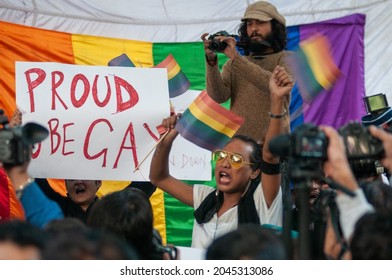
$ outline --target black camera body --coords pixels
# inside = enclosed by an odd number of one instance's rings
[[[305,123],[296,128],[292,134],[281,135],[271,140],[270,145],[271,152],[281,157],[286,157],[299,160],[311,159],[318,161],[325,161],[327,158],[328,139],[322,130],[313,124]],[[384,155],[384,149],[381,141],[371,135],[367,127],[357,122],[351,122],[346,125],[341,127],[338,131],[342,137],[346,148],[346,152],[348,160],[358,160],[369,159],[380,160]]]
[[[291,156],[295,158],[310,159],[315,159],[323,161],[327,159],[327,155],[328,139],[323,132],[313,125],[309,124],[305,124],[297,128],[293,136],[291,148]]]
[[[236,36],[230,34],[226,31],[222,30],[223,31],[219,31],[209,36],[208,39],[210,42],[208,48],[213,51],[217,52],[221,52],[227,47],[227,43],[214,38],[218,37],[216,36],[234,37]]]
[[[341,127],[339,130],[339,134],[342,136],[346,149],[347,158],[350,160],[361,160],[372,159],[377,160],[382,158],[385,154],[382,142],[377,138],[373,137],[370,133],[367,127],[357,122],[351,122],[346,125]]]
[[[22,141],[21,137],[19,137],[20,133],[18,130],[22,127],[18,127],[13,129],[0,129],[0,162],[11,165],[19,165],[30,160],[30,146],[26,144]]]
[[[47,129],[40,125],[35,123],[28,123],[23,126],[18,126],[11,128],[8,124],[8,118],[4,115],[4,111],[0,109],[0,162],[7,166],[17,166],[29,161],[31,158],[31,150],[33,145],[45,139],[49,134]]]
[[[377,176],[386,172],[380,161],[384,156],[385,154],[382,142],[370,134],[367,127],[358,123],[350,123],[338,130],[343,139],[345,144],[347,157],[351,168],[356,178],[360,179]]]

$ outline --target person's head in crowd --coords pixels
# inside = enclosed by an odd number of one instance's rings
[[[373,212],[362,216],[356,223],[352,239],[350,244],[351,256],[353,260],[392,260],[392,215],[388,213]]]
[[[43,230],[27,222],[18,220],[12,220],[0,224],[0,259],[5,260],[36,260],[41,259],[41,255],[47,240],[47,236]]]
[[[360,186],[363,191],[368,202],[373,205],[374,209],[379,212],[388,213],[392,214],[392,190],[391,186],[381,181],[378,180],[374,181],[366,181],[361,183]]]
[[[100,187],[103,181],[97,180],[80,180],[66,179],[65,182],[66,187],[67,195],[70,199],[81,207],[85,211],[98,197],[96,194]]]
[[[87,221],[87,225],[93,228],[101,229],[113,233],[122,238],[134,246],[139,253],[141,259],[151,259],[155,258],[155,249],[153,245],[153,213],[151,204],[146,194],[141,190],[134,188],[127,188],[121,191],[111,193],[101,198],[94,206],[91,211]]]
[[[315,204],[318,200],[319,197],[323,190],[328,190],[329,188],[328,184],[324,183],[320,178],[314,177],[315,178],[311,178],[309,188],[309,207],[312,212],[314,209]],[[297,193],[298,191],[296,187],[294,186],[292,190],[292,198],[295,209],[299,210],[298,209],[299,206],[298,201],[298,197]]]
[[[273,230],[254,224],[245,224],[239,226],[237,229],[215,239],[207,249],[206,254],[206,259],[209,260],[281,260],[286,259],[286,254],[283,242],[277,234]]]
[[[123,240],[111,233],[80,226],[81,227],[64,228],[64,231],[52,231],[49,239],[42,253],[42,259],[47,260],[138,260],[139,258],[138,254],[133,247]]]
[[[242,22],[239,28],[239,35],[245,40],[249,39],[257,42],[262,41],[266,41],[270,44],[273,51],[276,52],[282,51],[285,49],[287,42],[286,20],[278,11],[276,7],[270,3],[265,1],[258,1],[248,6],[241,20]]]
[[[72,217],[63,217],[65,218],[50,221],[49,223],[45,225],[44,229],[49,235],[54,236],[68,231],[72,232],[76,230],[85,230],[88,228],[85,223],[84,223],[79,219]]]

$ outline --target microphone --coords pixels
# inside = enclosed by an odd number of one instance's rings
[[[271,153],[280,157],[288,157],[288,156],[290,152],[290,134],[283,134],[275,137],[270,140],[269,145],[269,149]]]

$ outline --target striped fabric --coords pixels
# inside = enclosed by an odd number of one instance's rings
[[[155,66],[155,68],[166,68],[168,73],[169,95],[170,99],[178,96],[185,92],[189,89],[190,85],[190,83],[186,76],[174,58],[172,54],[169,54],[167,58],[165,58],[162,62]]]
[[[240,127],[243,123],[244,119],[212,100],[206,91],[202,91],[198,97],[189,106],[182,115],[176,125],[176,129],[184,138],[197,145],[208,150],[212,151],[218,148],[222,148],[230,139]]]
[[[341,75],[340,71],[335,64],[332,55],[331,57],[330,43],[326,37],[320,34],[317,34],[300,43],[299,47],[295,50],[294,54],[291,58],[291,64],[297,80],[301,95],[306,101],[310,101],[324,90],[329,91]]]

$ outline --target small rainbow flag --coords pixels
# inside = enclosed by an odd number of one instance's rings
[[[310,101],[324,90],[330,90],[335,82],[336,82],[341,75],[341,72],[335,64],[332,56],[329,42],[327,38],[321,34],[317,34],[300,43],[299,47],[294,50],[294,55],[289,57],[289,62],[292,67],[301,95],[305,101]]]
[[[130,67],[136,67],[126,54],[124,54],[124,53],[117,57],[116,57],[109,61],[108,66],[113,66]]]
[[[169,97],[171,98],[176,97],[180,95],[188,90],[190,86],[190,83],[186,76],[172,55],[173,54],[169,54],[164,60],[154,67],[157,68],[166,68],[168,73],[169,87]]]
[[[204,89],[200,94],[189,106],[184,112],[178,121],[175,128],[185,139],[201,147],[211,151],[224,146],[236,132],[244,122],[244,119],[223,107],[218,103],[211,99],[211,98]]]

